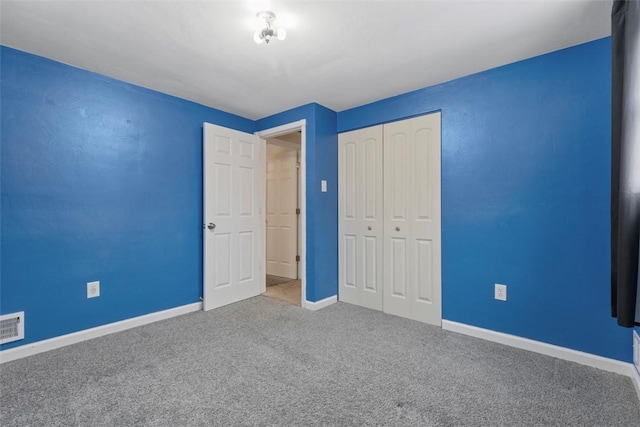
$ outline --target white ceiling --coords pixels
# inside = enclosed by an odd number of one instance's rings
[[[311,102],[316,102],[338,111],[609,35],[611,1],[558,0],[464,1],[200,1],[1,1],[0,40],[2,44],[253,119],[259,118]],[[287,40],[258,45],[251,39],[256,27],[255,12],[263,9],[272,9],[287,29]]]

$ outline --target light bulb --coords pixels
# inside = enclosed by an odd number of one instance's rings
[[[286,36],[286,32],[284,28],[281,28],[277,30],[277,36],[278,40],[285,40]]]
[[[258,44],[262,44],[264,40],[263,36],[262,38],[262,32],[260,31],[258,31],[254,33],[253,40]]]

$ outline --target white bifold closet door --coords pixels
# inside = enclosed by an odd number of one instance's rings
[[[382,125],[351,132],[339,134],[339,290],[340,300],[378,310],[382,310],[382,281],[383,245],[382,241],[383,221],[383,182],[382,178],[383,166]]]
[[[440,326],[441,322],[441,198],[441,161],[440,112],[384,125],[384,285],[383,310],[388,313]]]
[[[343,301],[356,304],[435,325],[441,325],[441,172],[440,161],[441,145],[440,112],[429,115],[345,133],[339,135],[339,299]]]

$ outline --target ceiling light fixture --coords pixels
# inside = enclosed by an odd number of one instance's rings
[[[253,37],[254,41],[258,44],[265,42],[268,44],[273,37],[277,38],[279,40],[284,40],[286,37],[286,32],[284,28],[278,28],[274,29],[272,26],[276,18],[275,14],[270,11],[261,11],[256,14],[258,19],[264,27],[256,32]]]

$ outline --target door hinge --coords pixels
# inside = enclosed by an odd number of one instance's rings
[[[296,262],[300,262],[300,256],[298,255],[296,255]]]
[[[300,208],[296,208],[296,215],[300,215],[301,211]]]

